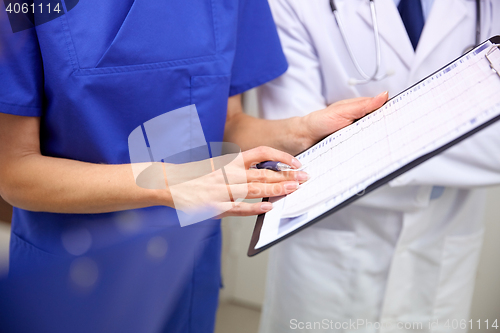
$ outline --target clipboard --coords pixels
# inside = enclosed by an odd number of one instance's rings
[[[468,138],[476,133],[500,120],[500,103],[499,106],[499,111],[490,119],[473,127],[452,140],[436,147],[430,151],[402,165],[395,170],[371,183],[369,186],[363,188],[364,194],[370,193],[401,175]],[[389,105],[396,102],[413,90],[418,88],[423,84],[433,78],[452,70],[467,59],[476,55],[485,57],[488,62],[492,75],[497,75],[500,83],[500,56],[495,62],[491,58],[493,53],[500,52],[500,36],[495,36],[482,43],[476,47],[410,87],[387,101],[385,105]],[[352,194],[331,208],[305,222],[301,222],[300,226],[282,235],[271,241],[267,241],[259,245],[261,238],[261,234],[266,216],[273,211],[258,216],[256,222],[247,254],[249,257],[254,256],[317,222],[349,205],[361,197],[356,194]],[[308,152],[322,146],[329,138],[329,136],[308,149],[295,156],[302,156]],[[363,119],[371,115],[367,115],[354,123],[341,130],[342,131],[354,126]],[[271,198],[264,198],[263,201],[269,201]]]

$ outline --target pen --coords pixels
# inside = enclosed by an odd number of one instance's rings
[[[275,171],[281,171],[296,170],[291,168],[291,166],[281,162],[273,161],[263,161],[265,162],[258,163],[255,167],[258,169],[267,169]]]

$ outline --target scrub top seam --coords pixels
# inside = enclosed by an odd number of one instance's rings
[[[67,258],[67,256],[48,252],[46,250],[42,249],[26,239],[15,232],[11,230],[11,238],[12,236],[14,237],[19,241],[23,242],[25,247],[26,245],[36,251],[40,252],[42,254],[55,258]]]
[[[0,101],[0,113],[20,116],[33,117],[40,117],[43,112],[42,107],[26,106],[10,104],[4,103]]]
[[[9,103],[0,101],[0,104],[17,107],[24,108],[38,109],[42,109],[42,107],[40,106],[36,106],[22,105]]]
[[[215,13],[216,13],[214,0],[211,0],[212,21],[212,22],[214,34],[215,49],[215,53],[218,54],[219,50],[219,42],[218,33],[217,22]]]
[[[116,33],[113,37],[110,44],[109,44],[104,52],[100,57],[94,67],[95,68],[100,68],[98,67],[112,49],[115,44],[115,42],[119,39],[120,35],[120,34],[125,28],[125,26],[130,19],[129,18],[136,5],[136,1],[134,0],[133,0],[132,4],[120,25],[117,32]]]
[[[71,48],[70,44],[74,45],[71,32],[69,28],[69,25],[66,25],[64,21],[66,18],[64,14],[62,20],[61,18],[61,23],[63,31],[63,33],[65,36],[65,42],[68,53],[69,59],[70,57],[70,62],[72,66],[73,73],[79,69],[79,64],[77,56],[75,51],[75,56],[74,58],[72,52],[71,53]],[[75,57],[76,59],[76,63],[74,59]],[[69,42],[68,40],[69,37]]]
[[[118,74],[135,72],[142,71],[147,71],[159,69],[163,69],[174,68],[196,64],[211,62],[217,60],[216,54],[211,55],[199,57],[194,58],[182,59],[165,62],[146,64],[131,65],[127,66],[103,67],[96,68],[78,69],[72,73],[75,76],[94,76],[101,75]]]

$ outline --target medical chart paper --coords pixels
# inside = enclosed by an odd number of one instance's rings
[[[267,247],[346,201],[364,193],[369,186],[393,174],[413,162],[440,149],[500,116],[500,75],[493,71],[485,55],[490,52],[488,57],[495,68],[500,68],[500,49],[487,41],[472,51],[388,101],[383,107],[349,126],[331,135],[301,154],[297,156],[311,177],[295,192],[287,196],[271,199],[275,208],[264,215],[257,241],[253,238],[249,255],[257,254],[261,248]]]

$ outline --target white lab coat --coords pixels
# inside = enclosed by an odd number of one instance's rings
[[[483,216],[486,186],[500,184],[500,124],[496,124],[398,178],[346,208],[299,233],[271,249],[266,295],[260,329],[260,333],[357,331],[362,332],[381,332],[404,331],[426,332],[467,331],[460,328],[453,330],[453,319],[468,321],[476,270],[484,233]],[[413,49],[393,0],[375,0],[382,44],[382,72],[395,71],[394,75],[383,81],[354,86],[347,84],[350,77],[359,78],[345,47],[327,0],[269,0],[290,67],[284,75],[259,89],[262,115],[266,118],[277,119],[303,115],[343,99],[364,96],[373,96],[387,89],[392,96],[458,57],[475,39],[475,2],[470,0],[436,0],[426,22],[417,50]],[[371,73],[375,65],[375,48],[368,0],[336,0],[356,57],[366,73]],[[482,0],[482,40],[500,33],[500,0]],[[445,186],[444,192],[431,199],[434,186]],[[315,329],[306,329],[308,323],[321,322]],[[377,323],[385,323],[388,327],[377,330]],[[415,325],[413,329],[404,330],[404,324]]]

